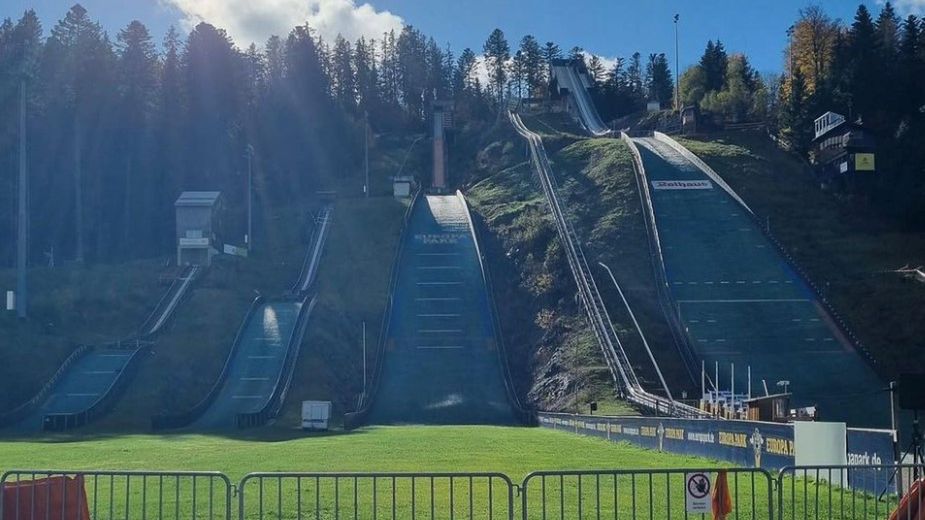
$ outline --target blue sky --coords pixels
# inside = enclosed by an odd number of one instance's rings
[[[489,31],[500,26],[514,45],[526,33],[534,34],[541,42],[553,39],[566,50],[575,44],[603,57],[626,56],[637,50],[643,53],[664,52],[674,59],[674,39],[673,14],[680,14],[681,67],[695,63],[708,39],[722,39],[729,51],[746,53],[760,71],[780,71],[787,29],[809,0],[575,0],[373,0],[368,5],[351,0],[82,0],[82,4],[113,34],[133,19],[141,19],[160,40],[169,25],[176,24],[183,30],[201,18],[226,28],[239,44],[247,44],[309,19],[328,36],[341,32],[354,37],[361,34],[376,35],[403,22],[412,24],[458,51],[471,46],[478,54]],[[71,2],[58,0],[4,0],[0,9],[0,17],[18,17],[25,8],[35,8],[47,30],[65,13]],[[856,0],[813,0],[834,17],[850,21],[858,4]],[[925,0],[899,0],[901,13],[925,14]],[[879,9],[876,0],[864,2],[876,13]]]

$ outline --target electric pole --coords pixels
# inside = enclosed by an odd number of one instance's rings
[[[28,298],[27,293],[27,271],[28,249],[27,237],[28,231],[28,212],[27,208],[28,196],[28,181],[26,172],[26,86],[24,80],[21,84],[20,101],[20,132],[19,155],[18,218],[18,233],[17,242],[18,246],[17,263],[17,283],[16,306],[18,318],[23,319],[27,317]]]
[[[679,87],[680,83],[679,66],[679,43],[678,30],[679,14],[675,14],[674,17],[676,50],[676,63],[675,86],[675,109],[680,112],[681,107],[680,106]]]
[[[248,255],[253,254],[252,223],[252,185],[252,162],[254,151],[253,147],[249,144],[247,147],[248,171],[247,207],[247,234],[245,240],[245,244],[248,250]]]

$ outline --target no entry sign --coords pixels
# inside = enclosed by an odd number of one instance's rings
[[[699,472],[685,474],[685,479],[686,509],[688,513],[701,513],[708,514],[712,512],[711,496],[712,488],[712,482],[709,474]]]

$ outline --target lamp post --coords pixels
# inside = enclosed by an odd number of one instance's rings
[[[247,234],[245,238],[245,244],[248,250],[249,255],[253,252],[252,227],[252,161],[254,153],[254,147],[248,143],[247,148],[248,172],[247,205]]]
[[[679,14],[675,14],[674,17],[675,37],[676,51],[676,63],[675,86],[675,109],[680,111],[680,106],[679,87],[680,83],[679,68],[679,41],[678,30]]]
[[[17,291],[15,302],[18,318],[23,319],[27,318],[28,299],[27,295],[28,229],[28,213],[27,208],[28,198],[27,194],[28,188],[26,153],[26,86],[24,80],[21,84],[20,101],[20,125],[18,207],[17,268]]]
[[[363,389],[364,399],[366,398],[367,390],[367,350],[366,327],[366,321],[363,321],[362,326],[362,333],[363,367]]]

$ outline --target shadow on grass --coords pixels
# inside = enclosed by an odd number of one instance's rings
[[[104,431],[75,431],[71,433],[52,434],[38,433],[29,435],[0,432],[0,443],[41,443],[58,444],[113,440],[128,437],[146,437],[180,441],[192,436],[200,436],[219,437],[229,440],[272,443],[314,438],[353,436],[367,433],[367,428],[352,430],[304,431],[297,429],[289,429],[269,427],[235,430],[193,430],[183,429],[163,432],[139,431],[110,432]]]

